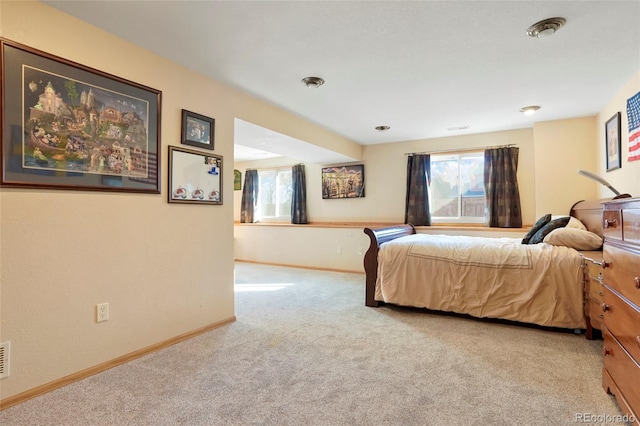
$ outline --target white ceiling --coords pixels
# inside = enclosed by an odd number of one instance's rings
[[[640,69],[640,1],[203,1],[52,1],[48,4],[194,70],[272,103],[363,145],[531,127],[533,122],[595,115]],[[527,28],[536,21],[557,16],[567,18],[567,24],[552,37],[537,40],[526,35]],[[306,76],[321,76],[327,83],[318,89],[308,89],[299,81]],[[524,116],[518,109],[531,104],[543,107],[533,116]],[[259,143],[238,135],[235,144],[261,149]],[[282,135],[281,147],[288,147],[299,143]],[[392,128],[382,134],[373,128],[385,124]],[[255,138],[275,136],[268,132]],[[447,130],[467,125],[465,130]],[[245,129],[247,134],[261,133]]]

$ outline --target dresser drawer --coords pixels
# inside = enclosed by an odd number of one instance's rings
[[[592,279],[601,280],[603,273],[603,269],[601,263],[602,259],[601,257],[598,261],[594,260],[585,258],[585,272],[588,277]]]
[[[601,278],[599,279],[594,279],[592,276],[590,279],[589,300],[596,300],[601,302],[604,294],[604,284]]]
[[[640,366],[632,359],[612,336],[606,327],[603,332],[604,346],[603,352],[604,356],[604,368],[612,378],[618,391],[623,395],[616,395],[617,400],[624,399],[626,403],[622,406],[626,405],[631,408],[640,407],[640,392],[637,391],[637,387],[640,382]]]
[[[604,280],[607,285],[614,288],[621,294],[640,307],[640,255],[634,252],[628,250],[624,250],[616,246],[610,245],[605,243],[604,248],[604,258],[608,265],[604,270]]]
[[[599,330],[603,330],[603,326],[604,316],[600,304],[592,303],[590,308],[589,317],[590,323],[592,328]]]
[[[622,218],[620,210],[603,210],[603,233],[605,238],[613,238],[621,240],[622,238]]]
[[[640,246],[640,209],[625,209],[622,211],[623,227],[623,240],[630,243],[635,244]]]
[[[602,280],[590,277],[589,282],[588,308],[588,316],[591,318],[592,326],[600,330],[602,329],[602,323],[604,319],[604,314],[602,307],[604,292],[604,286]]]
[[[629,354],[638,362],[640,362],[640,308],[625,301],[613,290],[607,285],[605,288],[603,302],[601,310],[604,312],[604,321],[607,328],[624,347]]]

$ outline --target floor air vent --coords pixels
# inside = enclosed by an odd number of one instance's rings
[[[0,343],[0,379],[4,378],[9,377],[9,362],[10,346],[10,342]]]

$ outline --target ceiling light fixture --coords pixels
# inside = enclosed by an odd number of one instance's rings
[[[541,108],[538,106],[532,105],[534,106],[527,106],[520,109],[520,112],[524,113],[526,115],[532,115]]]
[[[323,79],[319,77],[305,77],[302,81],[306,86],[308,88],[317,88],[319,87],[325,83],[324,79]]]
[[[389,130],[391,128],[388,126],[378,126],[374,129],[380,132],[385,132]]]
[[[540,39],[552,35],[556,32],[566,23],[566,19],[561,17],[555,17],[540,21],[530,26],[527,30],[527,34],[531,37]]]

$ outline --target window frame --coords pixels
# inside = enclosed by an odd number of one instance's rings
[[[288,189],[288,193],[292,194],[292,171],[291,167],[277,167],[279,168],[258,169],[258,197],[256,210],[257,212],[256,216],[258,222],[286,222],[291,220],[291,208],[283,214],[279,211],[281,203],[278,202],[280,197],[279,182],[281,182],[280,174],[289,174],[291,184]],[[262,182],[262,175],[275,174],[275,206],[276,216],[264,216],[262,212],[261,196]]]
[[[485,223],[485,215],[479,216],[461,216],[462,208],[462,196],[461,192],[463,186],[460,181],[461,171],[461,160],[468,158],[481,158],[484,165],[484,150],[477,151],[451,152],[442,152],[430,155],[430,160],[432,167],[434,162],[434,158],[438,158],[439,161],[444,161],[448,159],[457,159],[458,169],[458,193],[457,197],[458,203],[458,217],[435,216],[433,212],[433,206],[432,185],[429,183],[429,205],[431,216],[431,220],[433,224],[445,224],[476,225]],[[431,172],[430,182],[433,182],[433,166],[430,171]],[[483,211],[486,212],[486,195],[484,198],[484,207]]]

